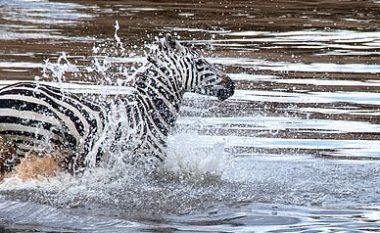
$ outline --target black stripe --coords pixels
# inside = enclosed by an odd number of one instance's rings
[[[0,111],[3,107],[3,109],[13,109],[21,111],[30,111],[34,112],[48,116],[53,116],[53,117],[58,119],[58,116],[48,108],[42,105],[30,102],[26,102],[25,100],[21,100],[21,96],[20,95],[20,99],[9,99],[3,100],[5,99],[0,99]]]
[[[16,136],[27,137],[39,140],[44,142],[45,143],[46,143],[46,139],[45,136],[37,133],[32,133],[27,131],[17,130],[4,130],[6,131],[1,131],[1,134],[4,135],[9,135]],[[60,145],[67,145],[59,139],[50,138],[50,141],[55,144]],[[8,139],[13,141],[13,139],[8,137],[7,137]],[[67,143],[70,144],[70,143],[71,142]]]
[[[15,124],[19,125],[32,127],[36,128],[36,132],[38,132],[38,129],[43,129],[49,131],[56,136],[60,137],[61,138],[65,138],[70,144],[75,145],[77,141],[75,137],[73,135],[69,134],[67,129],[60,129],[58,125],[58,127],[47,122],[36,120],[28,119],[26,120],[22,118],[10,116],[0,116],[0,123]],[[4,132],[1,130],[1,126],[0,128],[0,132]],[[50,135],[51,138],[54,135]]]

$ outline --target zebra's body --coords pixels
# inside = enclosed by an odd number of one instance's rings
[[[79,167],[92,165],[101,158],[104,150],[112,150],[116,143],[126,144],[128,149],[132,150],[137,162],[145,160],[155,160],[162,161],[165,157],[165,140],[177,117],[181,101],[185,92],[189,91],[218,97],[223,100],[231,96],[234,91],[234,84],[225,74],[217,70],[197,53],[188,47],[184,47],[167,35],[156,47],[152,48],[148,56],[148,63],[134,75],[134,93],[126,97],[115,98],[112,102],[97,103],[89,97],[83,98],[76,94],[65,92],[58,88],[48,85],[31,82],[23,82],[8,86],[0,90],[0,135],[12,141],[19,152],[7,159],[5,165],[12,168],[28,150],[45,150],[65,149],[75,153],[70,153],[65,162],[67,168],[74,171]],[[45,145],[53,145],[52,149]]]

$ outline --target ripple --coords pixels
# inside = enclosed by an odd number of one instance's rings
[[[47,25],[54,24],[73,24],[77,22],[86,18],[91,18],[94,16],[79,12],[79,10],[87,9],[86,7],[75,3],[64,3],[50,2],[46,0],[36,0],[32,1],[28,0],[9,0],[7,1],[0,1],[0,8],[1,18],[5,19],[10,21],[25,22],[36,24],[43,24]]]
[[[380,65],[374,64],[360,64],[356,63],[348,64],[322,63],[316,63],[308,64],[300,63],[280,62],[276,62],[265,60],[256,59],[240,58],[217,58],[210,60],[215,63],[227,66],[236,66],[248,68],[252,68],[255,70],[264,70],[284,72],[319,72],[324,73],[328,72],[337,73],[380,73]]]
[[[75,215],[64,209],[58,209],[50,206],[27,202],[5,201],[0,199],[0,219],[6,219],[5,224],[0,224],[4,227],[20,230],[34,229],[37,231],[51,231],[55,232],[60,231],[68,232],[87,231],[109,232],[111,230],[114,232],[122,232],[135,230],[143,224],[136,224],[136,223],[123,220],[111,219],[112,220],[103,219],[87,216]]]

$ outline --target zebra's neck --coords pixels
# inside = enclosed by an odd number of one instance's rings
[[[116,111],[109,111],[115,113],[116,119],[120,119],[117,127],[120,138],[124,138],[125,144],[133,150],[135,154],[141,156],[135,156],[134,159],[139,157],[154,158],[163,161],[166,155],[165,151],[166,139],[177,118],[181,101],[184,93],[178,80],[180,80],[175,71],[169,71],[173,76],[165,75],[169,72],[158,68],[152,64],[148,64],[145,69],[135,75],[134,79],[136,92],[127,99],[122,100],[117,104]],[[109,114],[108,121],[115,122]],[[116,138],[115,143],[121,140],[117,139]]]
[[[158,67],[152,64],[149,64],[143,73],[136,76],[136,81],[135,86],[138,93],[138,101],[143,109],[144,109],[146,114],[152,117],[152,119],[161,130],[163,134],[167,135],[168,131],[174,124],[178,115],[180,104],[183,98],[184,92],[181,83],[180,74],[174,69],[170,69],[167,67]]]

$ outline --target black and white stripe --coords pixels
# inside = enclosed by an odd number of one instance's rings
[[[64,92],[58,87],[38,83],[28,82],[22,82],[4,87],[0,91],[0,135],[3,137],[12,141],[17,150],[17,154],[12,158],[7,161],[9,166],[19,162],[19,156],[31,150],[37,151],[70,150],[82,154],[88,153],[92,148],[92,142],[98,133],[104,129],[104,113],[102,110],[102,106],[79,97],[77,95]]]
[[[177,117],[180,105],[185,92],[193,92],[218,97],[221,101],[234,94],[234,84],[230,78],[210,64],[196,52],[190,48],[183,46],[168,35],[151,48],[147,58],[148,62],[133,76],[135,93],[127,96],[120,96],[111,102],[104,101],[100,103],[94,102],[94,98],[85,98],[49,85],[31,82],[21,82],[6,87],[0,90],[0,135],[12,141],[17,149],[17,153],[13,157],[6,160],[6,165],[11,167],[18,163],[21,156],[31,150],[40,151],[67,150],[70,154],[66,160],[66,166],[73,171],[83,166],[93,166],[100,158],[103,152],[112,150],[118,145],[133,151],[132,163],[139,163],[163,161],[165,157],[165,140]]]

